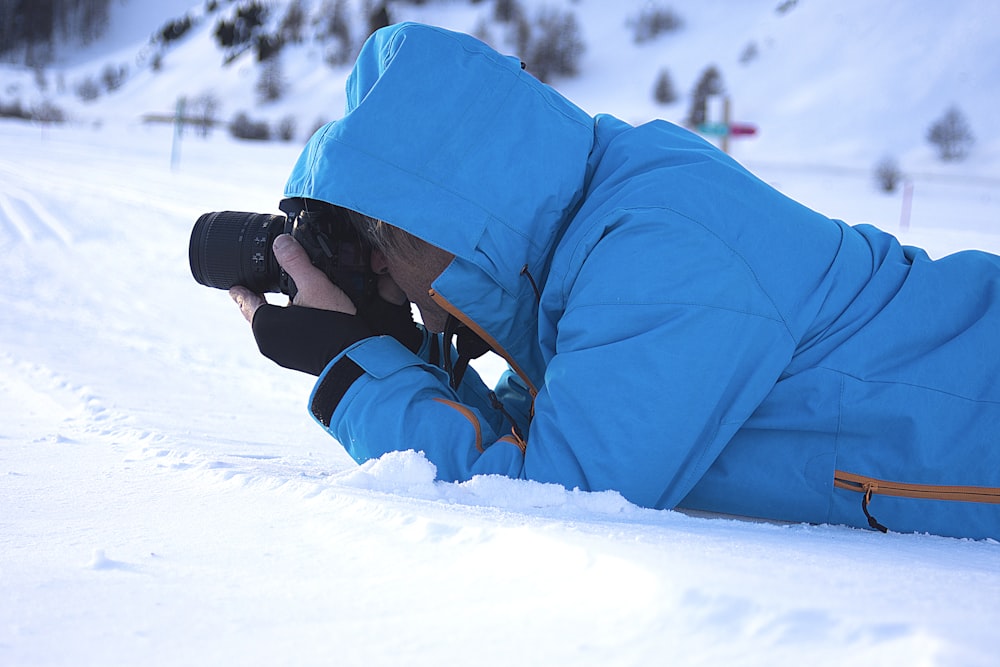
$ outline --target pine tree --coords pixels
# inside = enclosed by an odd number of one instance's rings
[[[260,72],[256,88],[259,100],[263,102],[270,102],[281,98],[285,91],[286,86],[280,57],[272,57],[266,61]]]
[[[524,11],[518,0],[496,0],[494,7],[494,20],[501,23],[512,23],[524,17]]]
[[[352,29],[349,22],[345,0],[324,0],[319,13],[323,19],[317,30],[317,36],[320,40],[334,43],[327,48],[325,59],[328,64],[335,66],[346,64],[352,59],[353,51]]]
[[[579,69],[579,60],[585,48],[575,14],[545,7],[538,15],[537,24],[538,35],[532,38],[530,47],[525,55],[528,70],[541,81],[550,81],[553,76],[575,76]]]
[[[382,1],[377,3],[375,6],[367,8],[366,13],[368,17],[368,36],[382,28],[389,26],[391,22],[386,2]]]
[[[293,0],[289,4],[280,24],[279,30],[279,34],[283,41],[289,43],[301,43],[303,40],[303,30],[306,18],[306,12],[303,4],[303,0]]]
[[[663,67],[658,76],[654,88],[654,99],[660,104],[671,104],[677,101],[678,97],[672,78],[668,70]]]
[[[111,0],[0,0],[0,53],[8,53],[24,48],[26,64],[44,64],[52,55],[54,45],[59,41],[70,43],[76,42],[89,43],[99,38],[108,27]]]
[[[689,127],[696,127],[707,121],[707,101],[710,96],[722,94],[724,90],[722,79],[718,69],[713,64],[704,70],[692,94],[692,101],[686,122]]]

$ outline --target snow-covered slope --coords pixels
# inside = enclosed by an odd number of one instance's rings
[[[753,169],[768,169],[779,188],[789,182],[785,174],[811,173],[810,182],[828,186],[788,192],[831,215],[857,222],[898,223],[903,207],[899,193],[881,199],[876,210],[857,207],[843,189],[870,191],[876,162],[891,156],[913,188],[911,226],[995,230],[1000,228],[996,208],[1000,179],[1000,137],[994,132],[996,109],[1000,107],[1000,4],[986,0],[929,3],[799,0],[714,0],[654,4],[644,0],[520,0],[530,18],[546,7],[574,12],[586,47],[577,77],[556,79],[554,85],[591,113],[609,112],[635,123],[658,117],[680,122],[687,114],[692,87],[708,65],[719,68],[737,120],[758,126],[758,136],[730,141],[730,152]],[[65,110],[73,125],[137,127],[146,114],[173,115],[180,97],[188,100],[187,110],[207,95],[217,102],[216,116],[226,122],[240,112],[275,125],[289,117],[295,121],[293,144],[302,144],[318,123],[341,115],[348,66],[332,67],[323,62],[326,47],[312,39],[285,47],[280,59],[287,90],[280,100],[261,104],[256,91],[261,68],[250,52],[227,65],[213,35],[218,19],[232,15],[239,3],[218,3],[221,8],[209,13],[209,3],[175,0],[149,4],[136,0],[120,0],[105,39],[84,49],[63,47],[56,61],[40,73],[0,64],[0,102],[30,108],[44,100]],[[485,29],[498,49],[514,52],[507,29],[493,21],[494,3],[442,0],[427,3],[389,2],[394,20],[417,20],[463,30]],[[942,163],[926,139],[928,128],[953,105],[961,109],[976,139],[971,155],[962,162]],[[651,41],[635,44],[630,26],[645,7],[672,7],[684,26]],[[74,92],[83,80],[98,80],[107,66],[127,68],[124,86],[87,103]],[[150,39],[168,20],[189,16],[195,25],[179,40],[161,46]],[[671,105],[656,105],[652,92],[658,72],[667,69],[681,98]],[[351,25],[360,32],[362,0],[345,0]],[[271,0],[271,28],[281,20],[291,0]],[[321,0],[302,0],[312,23],[321,15]],[[750,46],[757,56],[745,58]]]
[[[261,359],[243,319],[224,293],[199,286],[190,277],[186,253],[189,230],[199,213],[225,209],[273,211],[301,143],[238,143],[220,131],[207,139],[186,134],[172,169],[170,127],[137,122],[146,111],[170,111],[177,96],[216,90],[236,110],[251,102],[255,77],[248,63],[221,70],[205,36],[195,32],[165,58],[159,74],[134,70],[126,87],[87,106],[60,97],[76,120],[60,128],[0,120],[0,313],[0,665],[378,665],[454,663],[552,665],[839,665],[851,663],[994,666],[1000,649],[1000,544],[915,535],[881,534],[832,526],[775,525],[643,510],[610,493],[586,494],[528,482],[482,477],[465,484],[440,484],[422,456],[405,452],[358,468],[308,417],[304,405],[312,381]],[[933,176],[917,178],[908,228],[900,229],[901,197],[876,194],[866,173],[842,167],[867,167],[872,138],[910,132],[902,120],[876,130],[837,120],[835,83],[870,91],[877,81],[897,81],[899,92],[923,85],[905,66],[929,53],[975,53],[984,64],[996,57],[993,3],[950,2],[957,15],[982,17],[945,44],[921,31],[953,25],[934,3],[908,14],[886,3],[800,1],[790,12],[775,15],[772,2],[674,4],[687,21],[685,31],[637,49],[620,42],[625,19],[640,3],[573,2],[588,40],[587,77],[556,83],[584,105],[638,120],[656,114],[648,94],[658,62],[634,54],[661,53],[684,91],[709,61],[720,64],[739,117],[762,124],[762,135],[734,146],[764,178],[826,213],[855,222],[874,222],[939,255],[969,246],[1000,252],[997,157],[980,112],[997,92],[981,81],[993,72],[969,56],[965,87],[951,89],[979,135],[976,151],[964,165],[941,166],[921,153],[923,128],[939,111],[933,102],[913,112],[914,145],[888,146]],[[131,43],[124,21],[142,21],[143,36],[163,23],[149,18],[149,2],[124,4],[108,40],[61,64],[65,82],[138,53],[146,37]],[[301,110],[302,129],[324,109],[337,116],[344,72],[312,64],[311,83],[260,115]],[[406,17],[469,28],[488,5],[458,2],[405,8]],[[896,70],[870,72],[859,53],[878,47]],[[808,115],[842,130],[813,145]],[[0,96],[15,85],[34,85],[32,76],[4,68]],[[758,59],[743,67],[736,60],[751,38],[761,45]],[[868,15],[895,29],[854,27]],[[155,3],[174,17],[188,2]],[[308,48],[302,47],[300,72],[306,81]],[[480,370],[495,377],[498,364],[489,359]],[[663,112],[683,116],[683,102]],[[48,94],[58,96],[54,69]],[[926,91],[946,90],[939,78]]]
[[[838,527],[750,523],[638,509],[612,493],[584,494],[529,482],[483,477],[462,485],[435,483],[430,465],[418,454],[398,454],[358,469],[308,417],[304,406],[311,379],[279,368],[259,356],[245,323],[225,293],[195,284],[185,254],[190,226],[200,213],[240,204],[250,210],[269,210],[297,151],[295,146],[237,143],[219,134],[210,141],[186,141],[177,170],[171,171],[168,128],[40,128],[0,121],[0,239],[6,288],[0,292],[0,663],[4,665],[438,665],[447,663],[621,665],[840,665],[846,662],[959,666],[996,664],[1000,544],[915,535],[887,535]],[[936,251],[973,244],[1000,252],[1000,236],[914,229],[905,239],[928,243]],[[881,201],[878,195],[854,194],[857,205]],[[807,176],[787,184],[811,192]]]
[[[779,2],[768,0],[651,3],[644,1],[521,0],[530,18],[545,6],[574,12],[586,46],[578,77],[556,80],[555,85],[590,112],[612,112],[636,123],[656,116],[679,121],[687,114],[689,95],[702,71],[711,64],[719,67],[737,118],[760,126],[759,137],[733,143],[738,156],[750,159],[842,164],[868,169],[885,154],[896,157],[905,169],[920,171],[939,167],[925,138],[928,127],[953,104],[963,110],[978,140],[967,169],[999,177],[1000,141],[992,130],[998,101],[997,75],[1000,65],[1000,4],[986,0],[959,0],[947,3],[870,2],[861,0]],[[323,64],[324,47],[312,40],[287,46],[280,57],[288,91],[280,101],[260,105],[255,90],[260,68],[250,52],[227,65],[213,35],[218,18],[231,15],[237,5],[220,3],[221,8],[209,14],[204,3],[182,0],[154,3],[122,0],[105,39],[85,49],[64,50],[55,64],[45,69],[46,90],[38,90],[36,73],[0,70],[0,82],[9,79],[0,100],[20,99],[26,107],[44,97],[67,109],[78,121],[135,122],[145,112],[172,112],[179,97],[191,99],[210,93],[220,100],[219,116],[227,121],[239,111],[274,120],[290,115],[297,117],[300,136],[309,133],[318,119],[338,118],[343,104],[342,84],[349,68]],[[393,20],[420,20],[470,32],[484,24],[498,49],[513,52],[505,27],[491,21],[494,3],[456,0],[421,4],[389,3]],[[680,29],[639,45],[633,42],[631,25],[645,6],[672,7],[684,23]],[[129,69],[124,86],[85,104],[73,92],[87,78],[97,79],[108,65]],[[168,20],[188,15],[195,26],[179,40],[160,46],[149,40]],[[658,106],[651,93],[659,70],[667,68],[681,97],[674,105]],[[278,24],[290,0],[270,0],[270,25]],[[354,31],[361,31],[360,0],[346,3]],[[304,2],[312,20],[320,16],[320,0]],[[152,69],[155,52],[161,53],[160,69]],[[744,58],[750,48],[757,57]]]

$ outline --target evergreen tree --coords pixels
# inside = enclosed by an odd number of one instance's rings
[[[351,61],[353,53],[353,43],[351,27],[349,22],[346,4],[346,0],[324,0],[319,13],[322,18],[320,23],[317,27],[317,38],[324,42],[333,42],[327,47],[325,59],[329,65],[336,66],[343,65]]]
[[[262,102],[270,102],[281,98],[285,91],[286,85],[280,57],[273,57],[267,60],[260,72],[256,88],[259,100]]]
[[[76,0],[77,10],[77,22],[80,36],[84,44],[92,43],[101,37],[107,28],[110,16],[109,0]]]
[[[494,7],[494,20],[501,23],[512,23],[524,18],[524,12],[518,0],[496,0]]]
[[[303,4],[303,0],[293,0],[289,4],[280,24],[279,31],[279,35],[284,42],[291,43],[301,43],[303,40],[303,29],[305,24],[306,12]]]
[[[29,0],[20,3],[20,12],[23,32],[18,36],[26,47],[25,64],[32,66],[45,63],[51,58],[54,41],[56,14],[55,0],[40,0],[34,3]]]
[[[71,43],[78,42],[86,44],[95,41],[105,32],[109,21],[110,0],[0,0],[0,55],[24,49],[26,64],[43,64],[51,57],[54,46],[57,42]]]
[[[366,6],[366,13],[368,17],[368,37],[379,29],[389,26],[391,22],[386,2],[381,1],[373,6]],[[366,1],[366,5],[370,4]]]
[[[683,20],[671,9],[667,7],[661,7],[648,3],[639,13],[637,17],[628,22],[633,31],[633,38],[635,43],[641,43],[652,40],[665,33],[674,32],[683,28]]]
[[[538,15],[537,24],[538,35],[532,37],[531,44],[524,56],[529,71],[541,81],[549,81],[555,76],[575,76],[578,72],[580,58],[585,49],[575,14],[570,11],[562,11],[544,7]]]
[[[725,90],[719,70],[713,65],[706,68],[699,79],[692,94],[692,100],[686,123],[690,127],[696,127],[707,121],[707,100],[710,96],[722,94]]]
[[[654,88],[654,99],[660,104],[671,104],[677,101],[678,97],[672,78],[668,70],[663,67],[658,76]]]

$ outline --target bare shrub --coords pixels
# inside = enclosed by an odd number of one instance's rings
[[[122,86],[127,77],[128,69],[126,65],[120,65],[116,66],[109,64],[103,68],[101,75],[101,79],[106,90],[110,92],[116,90]]]
[[[282,118],[279,122],[276,131],[278,138],[284,141],[292,141],[295,137],[297,126],[297,122],[294,116],[289,115]]]
[[[31,112],[31,119],[38,122],[47,123],[60,123],[65,121],[66,117],[64,111],[48,100],[44,100],[34,106]]]
[[[99,97],[101,92],[100,87],[92,77],[88,77],[77,84],[75,91],[78,97],[85,102],[93,101]]]
[[[878,188],[882,191],[888,193],[894,192],[903,178],[903,174],[896,160],[890,156],[886,156],[876,164],[874,172],[875,181]]]
[[[939,157],[942,161],[960,161],[966,157],[974,144],[974,137],[965,116],[957,106],[951,106],[944,115],[928,129],[927,140],[937,148]]]
[[[269,124],[265,121],[256,121],[252,119],[244,112],[239,112],[234,117],[230,123],[229,129],[232,136],[239,139],[254,140],[269,140],[271,134]]]

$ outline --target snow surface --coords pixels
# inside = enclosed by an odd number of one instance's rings
[[[435,482],[433,467],[418,453],[402,452],[357,467],[308,416],[304,406],[312,378],[278,368],[259,355],[245,323],[225,293],[199,286],[190,277],[186,252],[191,225],[202,212],[227,209],[273,211],[301,143],[242,144],[219,132],[207,139],[185,135],[175,169],[171,167],[171,128],[138,123],[140,113],[169,110],[177,94],[214,86],[237,99],[253,75],[203,66],[218,61],[203,35],[195,34],[168,56],[159,76],[137,70],[126,88],[86,106],[59,98],[74,114],[65,127],[0,121],[0,328],[0,665],[437,665],[450,663],[492,665],[842,665],[845,661],[916,665],[996,665],[1000,649],[1000,543],[881,533],[834,526],[786,525],[641,509],[612,493],[583,493],[537,483],[482,476],[462,485]],[[609,110],[631,119],[683,116],[683,104],[655,110],[632,60],[657,48],[674,54],[683,90],[720,42],[732,52],[722,71],[742,93],[736,109],[762,125],[762,136],[733,145],[738,158],[783,191],[836,218],[876,224],[940,256],[969,246],[1000,252],[1000,152],[987,124],[996,108],[997,10],[994,3],[956,2],[954,16],[930,2],[907,14],[911,3],[803,2],[786,15],[775,15],[772,2],[678,4],[689,28],[658,46],[609,48],[622,40],[623,17],[641,3],[576,2],[588,39],[588,62],[603,71],[557,84],[591,111]],[[935,60],[966,63],[957,85],[979,141],[966,164],[938,165],[922,141],[922,131],[946,105],[909,97],[916,119],[887,118],[831,106],[846,76],[864,92],[878,81],[899,81],[899,92],[915,87],[923,70],[931,92],[946,88]],[[118,18],[114,39],[61,66],[64,79],[100,70],[109,54],[137,54],[122,21],[160,25],[133,1]],[[876,194],[866,170],[888,148],[897,151],[914,184],[911,219],[901,229],[902,194]],[[485,5],[408,8],[414,18],[470,29]],[[740,77],[729,67],[752,35],[766,48]],[[922,40],[927,48],[902,50],[930,27],[947,25],[948,40]],[[4,68],[0,91],[27,90],[23,71]],[[344,73],[313,66],[312,80],[340,86]],[[863,50],[886,54],[887,68],[860,66]],[[322,105],[300,91],[297,100],[271,113]],[[838,130],[816,141],[803,118]],[[627,97],[621,72],[632,72],[642,95]],[[495,358],[478,366],[488,378],[501,372]],[[839,60],[832,43],[856,35]],[[755,88],[748,71],[767,65]],[[181,63],[203,63],[196,76]],[[882,134],[898,144],[874,146]]]

